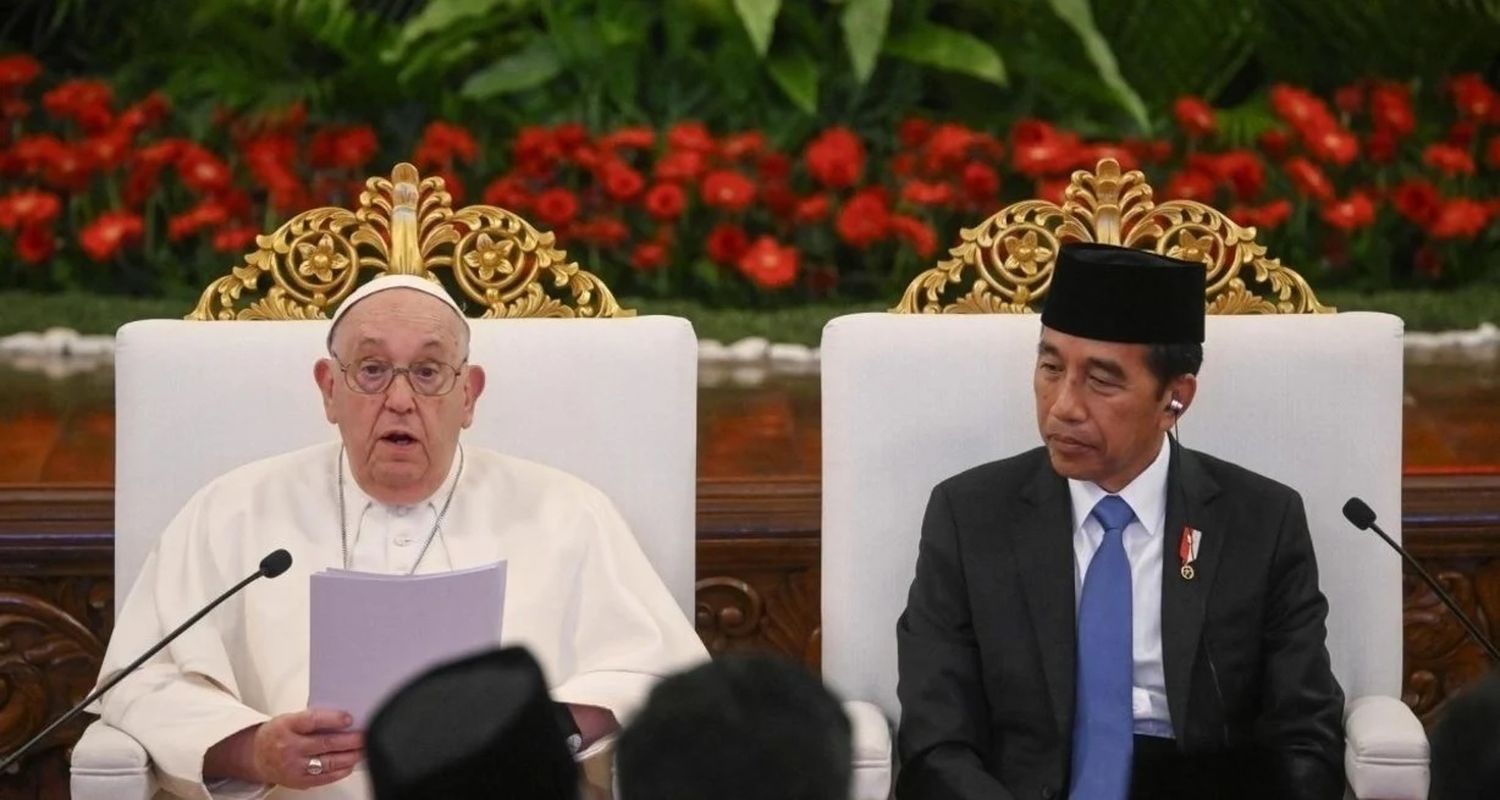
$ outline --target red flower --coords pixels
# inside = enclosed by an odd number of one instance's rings
[[[989,165],[975,161],[968,164],[963,168],[962,179],[966,197],[971,204],[980,205],[991,203],[995,200],[1000,188],[1000,179],[998,173]]]
[[[902,147],[908,149],[916,149],[926,142],[932,131],[932,126],[930,122],[921,118],[911,117],[901,121],[898,126],[898,138]]]
[[[706,241],[706,253],[711,260],[722,265],[735,265],[750,246],[748,235],[740,226],[728,223],[720,223],[711,230]]]
[[[708,174],[703,180],[700,190],[702,199],[706,205],[734,212],[744,211],[755,199],[755,184],[743,175],[733,170],[718,170]]]
[[[1422,247],[1416,254],[1413,262],[1418,272],[1431,279],[1436,279],[1442,276],[1442,263],[1441,256],[1431,247]]]
[[[187,144],[182,147],[176,160],[176,165],[179,175],[186,186],[200,192],[210,192],[222,190],[228,187],[231,181],[231,174],[227,165],[218,157],[203,147],[193,144]]]
[[[1163,193],[1167,199],[1181,199],[1208,202],[1212,200],[1215,188],[1215,182],[1212,176],[1202,171],[1189,168],[1181,171],[1170,177]]]
[[[1263,231],[1268,231],[1278,227],[1289,218],[1293,210],[1290,201],[1280,198],[1259,207],[1237,206],[1230,210],[1229,216],[1241,225],[1254,227]]]
[[[684,210],[686,201],[685,192],[678,186],[671,183],[662,183],[654,186],[645,194],[644,205],[649,214],[660,221],[668,221],[676,219]]]
[[[551,228],[563,227],[575,218],[579,209],[578,199],[572,192],[562,188],[551,188],[536,196],[535,211],[538,218]]]
[[[1122,144],[1100,143],[1093,143],[1080,147],[1080,165],[1092,170],[1100,160],[1107,158],[1114,158],[1124,170],[1138,169],[1141,159],[1138,153],[1138,148],[1132,148]],[[1166,156],[1154,160],[1165,160]]]
[[[240,224],[226,226],[218,230],[213,237],[212,244],[215,251],[228,253],[243,252],[256,242],[258,234],[257,229],[248,225]]]
[[[1447,144],[1435,144],[1427,146],[1423,154],[1423,163],[1449,177],[1459,175],[1472,175],[1475,171],[1475,164],[1468,152],[1458,147]]]
[[[370,126],[362,126],[325,128],[314,135],[309,145],[308,154],[309,161],[314,167],[352,169],[364,167],[374,156],[378,148],[376,134]]]
[[[87,158],[88,152],[84,147],[63,147],[49,161],[42,165],[42,172],[45,182],[57,189],[68,192],[76,192],[87,188],[91,166]]]
[[[776,216],[783,219],[788,219],[794,214],[798,201],[798,197],[785,182],[778,181],[768,183],[761,188],[760,195],[765,206]]]
[[[601,171],[605,194],[614,200],[622,202],[628,201],[639,195],[645,189],[645,179],[640,173],[621,160],[611,159],[603,164]]]
[[[1281,159],[1289,152],[1292,142],[1292,137],[1287,131],[1279,129],[1268,129],[1258,137],[1258,144],[1267,155],[1275,159]]]
[[[1336,126],[1328,126],[1308,136],[1304,136],[1309,153],[1320,160],[1342,166],[1348,165],[1358,156],[1359,146],[1357,138],[1346,129]]]
[[[611,248],[618,247],[626,242],[629,236],[629,231],[625,224],[617,218],[605,217],[589,221],[579,222],[573,226],[573,235],[581,240],[598,246]]]
[[[683,183],[696,180],[706,168],[706,161],[702,153],[692,151],[670,151],[657,162],[654,173],[657,180]]]
[[[548,176],[562,157],[561,149],[554,136],[545,128],[534,126],[526,126],[518,130],[512,146],[513,157],[518,170],[531,177],[544,178]]]
[[[1467,149],[1473,142],[1478,132],[1478,123],[1471,120],[1458,120],[1451,125],[1445,137],[1447,143],[1456,147]]]
[[[462,205],[466,196],[466,187],[457,173],[450,168],[437,168],[431,176],[442,180],[444,190],[451,196],[451,203],[455,206]]]
[[[653,271],[666,265],[668,260],[668,249],[665,244],[655,241],[639,243],[632,252],[632,265],[637,269],[643,271]]]
[[[1359,191],[1354,191],[1346,198],[1326,204],[1322,210],[1321,217],[1330,226],[1346,232],[1371,225],[1375,218],[1375,207],[1368,195]]]
[[[1493,169],[1500,170],[1500,135],[1495,135],[1490,138],[1487,144],[1485,159],[1487,164]]]
[[[1022,121],[1013,129],[1012,164],[1016,170],[1029,177],[1042,177],[1067,170],[1077,163],[1080,148],[1077,137],[1070,133],[1059,133],[1048,124],[1035,121]]]
[[[204,200],[188,211],[170,218],[168,222],[168,239],[174,242],[195,234],[204,228],[221,225],[228,220],[228,210],[222,205],[213,200]]]
[[[1436,217],[1441,200],[1438,190],[1431,183],[1424,180],[1409,180],[1397,186],[1391,194],[1391,203],[1400,215],[1421,226],[1426,226]]]
[[[30,56],[23,54],[14,54],[0,59],[0,90],[11,90],[23,87],[32,82],[41,72],[41,64]]]
[[[1358,113],[1364,106],[1364,87],[1358,83],[1338,88],[1335,92],[1334,97],[1335,105],[1342,111],[1348,114]]]
[[[1409,87],[1403,84],[1392,82],[1379,82],[1372,88],[1370,96],[1370,109],[1371,117],[1377,131],[1385,132],[1396,138],[1401,138],[1410,134],[1415,128],[1415,118],[1411,104]]]
[[[1125,151],[1129,153],[1139,162],[1156,163],[1164,162],[1172,156],[1172,143],[1164,140],[1151,140],[1125,139],[1121,145]],[[1127,163],[1121,159],[1122,167]]]
[[[1498,106],[1496,94],[1479,74],[1470,73],[1455,77],[1449,83],[1449,88],[1453,95],[1455,104],[1461,115],[1476,121],[1487,121],[1496,111]]]
[[[0,198],[0,229],[9,230],[46,226],[56,219],[61,209],[60,199],[56,195],[43,191],[31,189],[18,191]]]
[[[1259,194],[1264,186],[1264,166],[1261,160],[1252,150],[1235,150],[1226,152],[1212,159],[1210,163],[1210,170],[1216,179],[1229,184],[1233,189],[1237,198],[1245,202]]]
[[[1483,231],[1488,222],[1489,211],[1485,204],[1466,198],[1456,198],[1444,202],[1438,211],[1429,229],[1430,234],[1437,239],[1445,239],[1472,238]]]
[[[513,175],[504,175],[494,180],[485,188],[482,199],[483,204],[495,206],[514,212],[524,211],[529,205],[530,195],[521,179]]]
[[[952,172],[969,159],[971,147],[977,144],[978,137],[975,133],[962,125],[951,123],[943,123],[933,129],[923,148],[922,166],[928,173],[937,174]],[[1018,129],[1028,123],[1018,123]]]
[[[859,137],[845,127],[834,127],[825,131],[813,140],[806,149],[805,160],[810,175],[829,189],[847,188],[855,184],[864,168],[866,157],[865,147]]]
[[[1190,95],[1186,95],[1177,99],[1173,107],[1174,114],[1177,124],[1189,138],[1198,138],[1210,135],[1217,129],[1213,108],[1200,98]]]
[[[463,127],[439,121],[432,121],[426,128],[413,156],[413,160],[418,167],[426,169],[450,168],[455,160],[470,164],[477,157],[477,144],[472,135]]]
[[[1395,134],[1386,129],[1378,128],[1367,137],[1365,145],[1365,151],[1372,162],[1383,164],[1388,164],[1394,160],[1398,151],[1398,142]]]
[[[738,263],[739,271],[759,287],[766,289],[780,289],[793,285],[796,280],[799,263],[799,255],[797,250],[790,246],[783,247],[769,236],[762,236],[743,254]]]
[[[91,137],[84,142],[82,146],[92,166],[102,171],[111,171],[121,166],[124,162],[131,144],[128,134],[122,130]]]
[[[766,148],[766,138],[764,134],[758,131],[750,131],[725,137],[720,149],[724,158],[734,160],[758,155]]]
[[[55,232],[48,226],[27,226],[22,229],[16,241],[16,254],[24,263],[37,264],[49,259],[55,251]]]
[[[948,183],[933,181],[924,181],[912,180],[903,185],[901,197],[906,202],[918,205],[935,206],[947,205],[953,201],[952,187]]]
[[[1324,202],[1331,202],[1333,198],[1333,188],[1327,177],[1318,167],[1303,157],[1293,157],[1284,164],[1284,170],[1295,187],[1303,194]]]
[[[552,135],[561,151],[566,155],[575,156],[577,152],[588,144],[589,138],[587,130],[580,122],[558,124],[552,131]]]
[[[912,249],[915,254],[924,259],[932,256],[937,247],[937,237],[932,228],[917,218],[903,215],[891,215],[890,220],[890,227],[896,237],[906,242]]]
[[[170,110],[170,103],[161,92],[153,92],[144,99],[130,106],[121,114],[117,122],[117,129],[129,136],[133,136],[143,129],[164,119]]]
[[[836,232],[843,241],[857,248],[864,249],[884,238],[888,232],[890,224],[890,216],[884,192],[878,188],[867,188],[857,192],[846,202],[838,214],[835,223]]]
[[[703,123],[694,121],[681,122],[669,129],[667,137],[669,148],[676,151],[686,151],[706,155],[713,153],[716,148],[714,139]]]
[[[112,101],[112,92],[106,83],[95,80],[70,80],[43,94],[43,106],[50,114],[61,119],[72,120],[88,132],[97,133],[109,128],[114,121],[109,107]]]
[[[1284,84],[1278,84],[1272,87],[1270,94],[1270,102],[1275,113],[1290,124],[1305,136],[1336,125],[1331,113],[1324,102],[1311,92]]]
[[[80,245],[90,258],[97,262],[104,262],[113,257],[121,248],[139,241],[143,235],[144,227],[142,219],[139,215],[126,211],[114,211],[102,214],[89,223],[79,234]]]
[[[599,145],[606,150],[626,149],[637,150],[649,149],[654,146],[656,135],[652,129],[645,127],[631,127],[619,129],[599,138]]]
[[[763,181],[783,181],[791,174],[792,163],[791,158],[782,153],[768,153],[757,161],[756,170]]]
[[[815,194],[798,200],[794,206],[792,214],[794,221],[803,224],[814,224],[822,221],[829,215],[830,205],[827,195]]]

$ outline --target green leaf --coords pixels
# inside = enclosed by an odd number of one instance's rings
[[[756,51],[761,57],[765,57],[769,49],[781,4],[780,0],[734,0],[734,7],[752,42]]]
[[[403,48],[429,34],[447,31],[451,27],[468,19],[487,14],[502,6],[526,5],[523,0],[430,0],[419,13],[408,20],[403,27],[397,44],[398,48]]]
[[[1121,74],[1118,63],[1110,46],[1096,26],[1088,0],[1047,0],[1052,9],[1081,39],[1086,53],[1098,72],[1100,78],[1112,91],[1122,106],[1132,117],[1144,132],[1150,129],[1149,117],[1144,102]]]
[[[966,32],[931,23],[922,23],[903,33],[892,37],[885,43],[885,51],[891,55],[918,64],[972,76],[999,86],[1005,86],[1008,82],[1004,64],[999,53],[988,43]]]
[[[841,15],[841,24],[847,49],[859,84],[868,81],[873,73],[888,30],[892,0],[849,0]]]
[[[818,101],[818,71],[816,62],[804,52],[798,52],[777,55],[767,59],[767,67],[774,81],[803,113],[811,115],[816,113]]]
[[[535,88],[548,83],[561,72],[562,66],[555,49],[545,40],[539,38],[522,51],[498,60],[470,76],[459,92],[464,97],[477,100],[485,100],[507,93]]]

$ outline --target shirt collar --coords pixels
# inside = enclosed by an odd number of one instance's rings
[[[1148,467],[1117,494],[1127,502],[1149,534],[1156,535],[1164,529],[1167,486],[1170,458],[1170,443],[1164,433],[1158,454]],[[1096,504],[1110,493],[1093,482],[1067,479],[1071,499],[1075,534],[1080,531]]]
[[[347,506],[355,515],[354,520],[372,506],[392,513],[398,510],[408,511],[424,507],[432,508],[435,512],[439,511],[436,504],[439,498],[447,498],[450,487],[457,479],[461,457],[459,452],[455,452],[447,476],[435,491],[425,499],[409,505],[398,505],[383,503],[369,496],[362,488],[355,479],[346,448],[341,448],[343,464],[344,488],[347,498]]]

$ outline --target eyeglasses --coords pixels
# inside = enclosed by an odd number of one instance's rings
[[[376,358],[364,358],[351,365],[346,365],[336,356],[332,356],[344,374],[347,386],[357,393],[370,395],[383,393],[388,389],[398,375],[406,374],[409,384],[415,393],[426,396],[441,396],[451,392],[457,382],[458,373],[466,361],[457,366],[434,360],[425,360],[414,362],[404,367],[397,367],[391,362]]]

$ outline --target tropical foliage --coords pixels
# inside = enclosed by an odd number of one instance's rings
[[[141,293],[186,290],[225,270],[259,231],[312,204],[352,202],[360,179],[405,158],[445,177],[464,200],[500,203],[557,232],[572,254],[629,294],[697,297],[729,305],[886,296],[973,223],[1011,199],[1055,195],[1068,173],[1107,153],[1146,170],[1161,194],[1209,200],[1267,233],[1276,252],[1323,280],[1363,287],[1452,284],[1495,273],[1498,131],[1493,82],[1500,1],[1348,2],[1079,0],[185,0],[106,4],[69,0],[14,0],[0,27],[0,113],[0,286]]]

